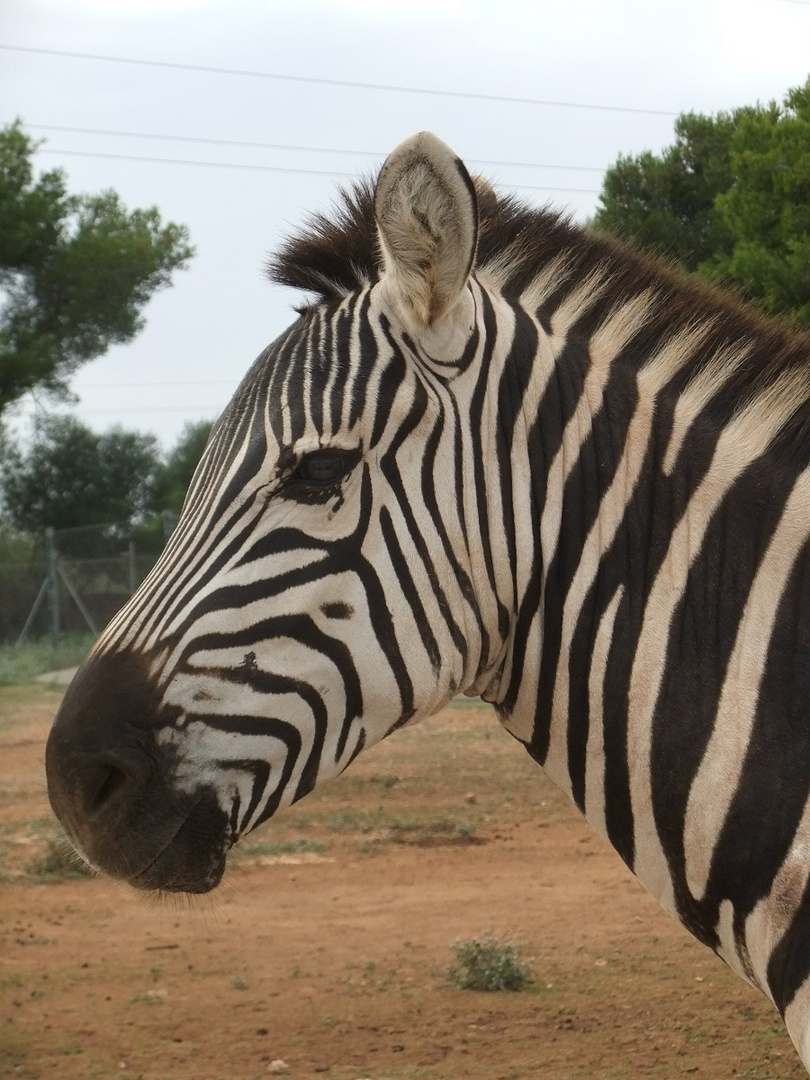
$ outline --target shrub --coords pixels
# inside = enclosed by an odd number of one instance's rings
[[[18,645],[8,643],[0,645],[0,685],[13,685],[31,682],[37,676],[48,672],[78,665],[86,656],[94,640],[94,635],[87,633],[74,633],[63,635],[58,645],[54,647],[48,639],[30,640]]]
[[[498,940],[489,932],[465,942],[457,938],[450,947],[456,960],[455,964],[448,966],[446,976],[448,983],[460,989],[491,991],[509,990],[518,992],[532,979],[532,970],[529,964],[521,960],[523,949],[521,945],[511,940]]]

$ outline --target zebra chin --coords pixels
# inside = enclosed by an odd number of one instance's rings
[[[123,880],[138,890],[194,894],[208,893],[220,883],[225,870],[227,846],[218,840],[221,811],[218,806],[201,800],[181,822],[170,842],[155,855],[151,835],[149,844],[142,844],[133,831],[118,838],[116,842],[102,846],[104,862],[90,861],[97,869],[112,877]]]
[[[93,868],[142,890],[195,893],[207,893],[221,881],[231,840],[230,821],[211,787],[201,786],[193,791],[179,791],[171,781],[176,764],[172,748],[160,745],[156,734],[170,719],[160,705],[154,685],[146,677],[144,660],[123,654],[91,657],[76,675],[63,700],[46,746],[46,770],[50,803],[71,842]]]

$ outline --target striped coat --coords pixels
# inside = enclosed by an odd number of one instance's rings
[[[810,351],[807,338],[676,276],[661,264],[549,214],[499,199],[434,137],[423,133],[404,143],[388,158],[375,188],[350,192],[336,216],[316,218],[271,264],[275,280],[314,293],[294,324],[256,361],[212,435],[176,530],[158,566],[102,636],[64,701],[47,747],[52,804],[80,851],[94,864],[141,887],[203,892],[219,882],[227,849],[245,832],[342,770],[363,747],[442,707],[459,691],[491,700],[501,721],[586,815],[665,908],[777,1004],[806,1066],[810,1061],[810,721],[808,538],[810,534]]]

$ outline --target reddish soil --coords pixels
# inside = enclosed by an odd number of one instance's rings
[[[346,774],[247,839],[221,887],[203,901],[155,901],[106,880],[61,877],[41,865],[51,828],[42,767],[44,737],[59,696],[55,689],[25,687],[0,690],[0,1076],[70,1080],[245,1080],[279,1074],[298,1080],[382,1080],[388,1078],[551,1080],[680,1076],[782,1078],[806,1076],[772,1007],[666,917],[484,707],[457,707],[363,755]],[[451,942],[488,932],[522,941],[536,974],[529,988],[517,993],[465,991],[446,984]]]

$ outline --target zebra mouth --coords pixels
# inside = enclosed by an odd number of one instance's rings
[[[222,830],[222,812],[216,804],[203,797],[195,805],[179,826],[170,840],[146,867],[127,879],[133,887],[146,891],[181,892],[192,894],[204,894],[215,888],[221,880],[225,869],[229,838]]]

